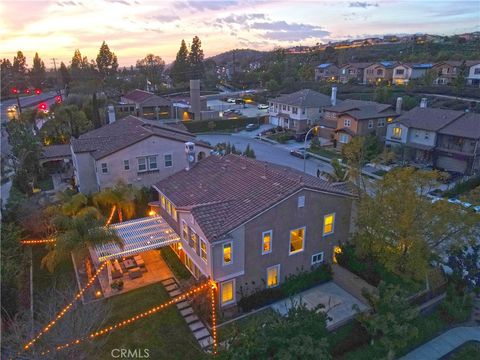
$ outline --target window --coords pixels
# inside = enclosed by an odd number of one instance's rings
[[[290,247],[289,254],[292,254],[297,253],[303,251],[304,247],[305,231],[305,227],[300,228],[296,229],[290,231]]]
[[[398,127],[394,127],[393,130],[392,134],[392,138],[399,139],[401,139],[402,133],[402,128]]]
[[[474,71],[474,75],[480,75],[480,68],[475,68]]]
[[[232,263],[232,244],[231,242],[223,245],[223,265],[228,265]]]
[[[383,74],[383,70],[381,69],[377,69],[377,70],[376,74],[382,76]]]
[[[323,262],[324,254],[325,253],[322,252],[312,255],[312,258],[311,265],[315,265]]]
[[[305,116],[306,111],[305,107],[304,109],[303,107],[301,112],[303,116],[304,114]]]
[[[414,135],[415,133],[415,137],[419,137],[420,132],[417,130],[416,129]]]
[[[147,158],[142,157],[137,159],[138,163],[138,171],[140,172],[145,171],[147,170],[146,159]]]
[[[324,237],[326,235],[332,234],[334,231],[334,226],[335,214],[329,214],[324,216],[323,233]]]
[[[124,170],[128,171],[129,169],[130,171],[130,167],[129,160],[124,160],[123,162],[124,166]]]
[[[207,262],[207,247],[205,241],[202,239],[200,239],[200,254],[202,259],[206,262]]]
[[[298,199],[298,208],[300,208],[304,207],[305,203],[305,196],[299,196]]]
[[[275,287],[279,285],[280,264],[267,268],[267,288]]]
[[[182,226],[183,239],[186,241],[188,241],[189,237],[188,236],[188,227],[185,221],[183,221]]]
[[[396,69],[395,74],[398,75],[404,75],[405,70],[403,69]]]
[[[174,220],[177,221],[177,212],[175,206],[172,205],[171,208],[171,213],[172,211],[171,215]]]
[[[172,154],[165,154],[164,157],[164,166],[167,167],[172,167],[173,165],[173,163]]]
[[[282,105],[282,110],[286,110],[286,105]]]
[[[149,170],[156,169],[157,169],[157,157],[155,156],[150,156],[148,157],[149,163]]]
[[[349,142],[349,138],[348,135],[344,134],[340,134],[339,141],[340,143],[344,143],[345,144]]]
[[[425,132],[425,137],[424,135],[425,140],[428,140],[430,136],[429,132]]]
[[[296,107],[292,107],[292,113],[294,114],[298,114],[298,108]]]
[[[264,255],[272,252],[272,235],[273,234],[272,230],[268,230],[270,231],[263,232],[262,235],[262,255]]]
[[[107,163],[101,163],[101,172],[104,173],[108,173],[108,167]]]
[[[345,119],[344,122],[344,126],[346,127],[350,127],[351,123],[351,120],[349,119]]]
[[[165,208],[166,206],[166,199],[164,195],[161,195],[161,202],[162,208],[166,209]]]
[[[371,129],[374,127],[374,121],[373,120],[369,120],[368,123],[368,128]]]
[[[190,247],[192,247],[197,254],[198,252],[198,236],[191,228],[190,231],[190,239],[189,243]]]
[[[287,111],[290,111],[290,106],[287,106]]]
[[[385,119],[381,118],[382,119],[379,119],[377,123],[377,127],[384,127],[386,122],[385,123]]]
[[[232,280],[221,283],[221,303],[222,305],[226,305],[235,301],[234,298],[234,281],[232,278]]]
[[[166,209],[167,213],[171,215],[171,202],[168,200],[166,200]]]

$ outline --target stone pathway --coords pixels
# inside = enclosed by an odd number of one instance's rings
[[[440,359],[466,342],[471,341],[480,341],[480,326],[473,327],[457,327],[449,330],[412,351],[400,360],[433,360]]]
[[[200,346],[204,351],[213,344],[213,339],[209,331],[204,324],[198,317],[195,313],[188,300],[184,300],[176,304],[177,307]],[[170,297],[172,298],[181,294],[182,293],[176,279],[172,277],[161,281],[162,284],[168,292]]]

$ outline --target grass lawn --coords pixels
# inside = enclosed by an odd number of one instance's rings
[[[204,359],[208,358],[202,351],[176,307],[172,306],[144,319],[139,320],[133,324],[113,332],[109,336],[106,342],[101,348],[98,355],[98,359],[111,359],[111,350],[116,348],[137,349],[149,349],[151,359],[176,359],[180,360],[187,359]],[[107,299],[108,304],[111,308],[111,313],[104,325],[112,324],[135,314],[151,308],[169,299],[168,295],[161,284],[155,284]]]
[[[468,342],[462,345],[451,353],[451,354],[446,357],[446,359],[451,360],[473,360],[480,359],[480,342],[475,342],[471,341],[473,342]]]
[[[310,147],[308,150],[309,152],[331,159],[337,158],[341,158],[341,154],[337,152],[323,148],[315,148]]]

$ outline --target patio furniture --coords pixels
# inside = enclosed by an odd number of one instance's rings
[[[142,272],[140,268],[136,267],[137,268],[130,269],[128,273],[130,279],[134,279],[142,277]]]
[[[138,255],[134,256],[134,259],[138,267],[145,267],[145,263],[142,257]]]
[[[135,259],[129,258],[123,261],[123,266],[124,264],[125,268],[129,270],[134,268],[138,266],[136,264],[134,260]]]

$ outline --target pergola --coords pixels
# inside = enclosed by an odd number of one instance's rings
[[[116,243],[111,243],[95,246],[93,249],[96,254],[99,261],[102,261],[135,255],[145,251],[159,248],[167,246],[179,241],[180,239],[177,234],[161,216],[153,216],[151,217],[137,219],[110,225],[110,226],[123,241],[123,247]]]

